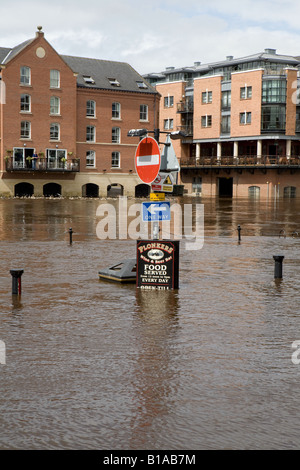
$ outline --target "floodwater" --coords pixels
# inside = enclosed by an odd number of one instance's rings
[[[145,450],[258,449],[299,449],[298,423],[300,366],[294,342],[300,340],[300,200],[244,200],[185,198],[180,202],[205,205],[204,247],[199,250],[186,250],[184,238],[180,246],[179,291],[141,291],[133,285],[122,285],[98,280],[98,270],[135,255],[136,240],[98,239],[96,235],[98,200],[62,199],[0,199],[0,239],[1,255],[0,278],[0,340],[5,343],[5,364],[0,364],[0,449],[94,449]],[[21,296],[12,296],[10,269],[24,269]],[[283,279],[274,279],[274,255],[283,255]],[[73,244],[69,243],[69,227],[73,229]],[[238,241],[237,225],[241,225],[241,241]],[[108,201],[118,207],[118,199]]]

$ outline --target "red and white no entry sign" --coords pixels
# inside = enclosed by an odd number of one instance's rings
[[[136,151],[135,158],[135,168],[137,173],[139,177],[143,182],[147,184],[151,184],[155,179],[159,172],[161,163],[161,157],[160,150],[158,144],[154,138],[150,137],[144,137],[139,143]]]

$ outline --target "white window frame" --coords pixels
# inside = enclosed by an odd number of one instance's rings
[[[114,151],[112,152],[111,167],[114,168],[120,168],[121,155],[119,151]]]
[[[20,71],[20,84],[24,86],[30,86],[31,84],[31,71],[30,67],[26,66],[21,66]]]
[[[60,124],[58,123],[51,123],[50,126],[50,141],[59,141],[60,139]]]
[[[112,119],[121,119],[121,104],[118,102],[113,102],[112,105]]]
[[[203,92],[202,93],[202,104],[208,104],[212,103],[212,91],[207,90]]]
[[[86,127],[86,142],[94,143],[96,140],[96,127],[91,125],[90,125]]]
[[[93,150],[90,150],[86,151],[86,167],[91,168],[95,168],[96,156],[96,152]]]
[[[246,83],[245,86],[240,88],[240,99],[242,100],[251,99],[252,97],[252,86],[248,86]]]
[[[31,95],[27,94],[21,94],[20,99],[20,112],[23,113],[30,113],[31,111]],[[28,107],[28,109],[22,109],[22,107]]]
[[[50,114],[53,115],[59,115],[60,113],[60,98],[55,96],[52,96],[50,99]]]
[[[148,122],[148,112],[149,108],[148,105],[144,104],[140,104],[140,121]]]
[[[252,121],[252,113],[250,112],[245,111],[240,113],[240,125],[250,125]]]
[[[120,144],[121,140],[121,131],[120,127],[113,127],[112,130],[112,143],[119,144]]]
[[[87,100],[86,105],[86,117],[93,118],[97,117],[96,116],[96,102],[93,100]]]
[[[60,88],[60,71],[55,69],[51,69],[50,72],[50,88]]]
[[[31,122],[29,121],[21,121],[20,138],[23,139],[30,139],[31,137]]]
[[[170,95],[164,97],[164,106],[165,108],[169,108],[174,106],[174,96]]]

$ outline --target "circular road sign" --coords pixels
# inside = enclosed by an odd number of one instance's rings
[[[146,184],[150,184],[154,181],[160,170],[161,158],[160,150],[158,144],[154,138],[147,136],[140,141],[136,150],[135,159],[135,168],[138,175],[141,180]]]

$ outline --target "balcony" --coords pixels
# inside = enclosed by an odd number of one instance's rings
[[[290,157],[284,156],[241,156],[237,157],[229,156],[218,157],[214,156],[212,157],[201,157],[196,160],[196,158],[182,159],[180,163],[181,168],[189,169],[196,168],[194,169],[207,168],[223,168],[227,169],[234,168],[295,168],[300,168],[300,156],[294,156]]]
[[[178,103],[177,104],[177,113],[192,113],[193,111],[193,103],[189,102],[180,102]]]
[[[80,163],[78,159],[74,159],[65,161],[59,160],[53,160],[53,161],[42,158],[32,159],[23,161],[23,160],[16,161],[13,157],[9,157],[5,159],[5,167],[7,172],[38,172],[36,173],[45,172],[57,172],[62,173],[67,172],[67,173],[80,171]]]

